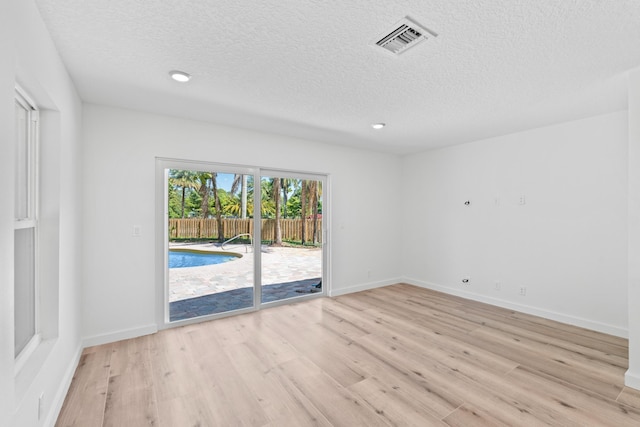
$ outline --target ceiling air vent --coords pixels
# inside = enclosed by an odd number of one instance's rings
[[[394,54],[398,55],[404,52],[410,48],[426,40],[430,37],[437,37],[436,33],[421,26],[407,17],[406,17],[395,25],[393,30],[378,40],[375,44]]]

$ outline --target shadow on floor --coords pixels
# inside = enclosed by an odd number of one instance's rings
[[[253,287],[248,287],[172,302],[170,304],[170,321],[182,320],[191,318],[251,307],[253,306]],[[320,282],[320,278],[313,278],[302,280],[268,285],[262,286],[262,302],[265,303],[301,296],[307,294],[321,291],[321,288],[316,287]]]

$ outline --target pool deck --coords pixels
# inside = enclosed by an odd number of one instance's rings
[[[170,303],[170,320],[175,321],[246,308],[253,307],[253,299],[254,297],[253,288],[245,287],[207,295],[176,301]],[[319,282],[319,278],[302,280],[262,286],[262,302],[265,303],[298,297],[321,291],[315,287]]]
[[[179,244],[171,243],[170,248],[185,248],[203,251],[240,253],[242,257],[225,263],[196,267],[169,269],[169,286],[170,316],[172,321],[253,306],[253,288],[254,278],[253,269],[254,255],[249,245],[225,245],[224,251],[217,243],[197,244]],[[317,291],[315,286],[321,279],[322,253],[320,248],[275,247],[262,245],[262,302],[268,302],[300,296]]]
[[[232,252],[243,255],[242,257],[225,263],[196,267],[171,269],[169,275],[170,302],[237,289],[241,288],[252,287],[254,282],[253,271],[253,263],[254,255],[248,245],[225,245],[225,250],[220,249],[219,244],[172,244],[169,248],[185,248],[216,252]],[[262,277],[263,285],[271,285],[321,277],[321,261],[322,251],[318,248],[275,247],[263,245],[262,250]]]

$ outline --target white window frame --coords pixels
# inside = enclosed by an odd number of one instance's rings
[[[37,348],[41,341],[40,325],[39,256],[38,231],[39,205],[39,151],[39,110],[29,95],[20,87],[16,85],[15,101],[27,111],[29,123],[27,138],[27,209],[26,216],[21,218],[14,218],[14,231],[22,229],[33,229],[34,237],[33,253],[34,269],[34,291],[33,295],[34,317],[34,334],[25,345],[15,356],[15,371],[19,372]],[[19,310],[17,306],[14,298],[14,310]],[[15,191],[21,191],[16,182]],[[14,323],[14,333],[17,328]]]

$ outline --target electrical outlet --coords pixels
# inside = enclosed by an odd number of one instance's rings
[[[525,287],[520,287],[520,289],[519,294],[523,296],[527,296],[526,295],[527,288]]]
[[[495,289],[496,291],[500,291],[501,289],[501,282],[497,281],[495,283]]]
[[[520,195],[518,201],[519,205],[524,205],[526,204],[526,200],[525,195]]]
[[[139,225],[134,225],[132,229],[132,236],[135,237],[140,237],[141,235],[141,226]]]

